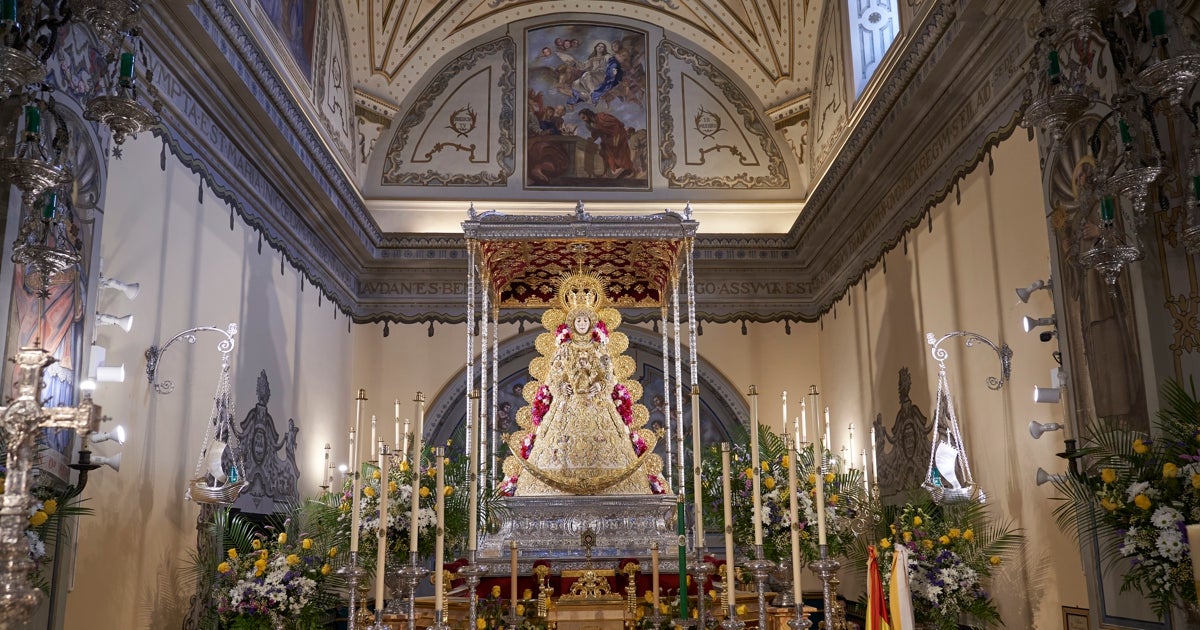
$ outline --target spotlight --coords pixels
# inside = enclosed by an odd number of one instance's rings
[[[91,463],[98,465],[106,465],[118,473],[119,471],[123,454],[119,453],[111,457],[95,456],[91,458]]]
[[[1051,316],[1040,318],[1033,318],[1029,316],[1026,316],[1022,319],[1024,331],[1027,333],[1038,327],[1044,326],[1048,326],[1052,327],[1056,326],[1056,316],[1050,315]]]
[[[1044,331],[1039,334],[1039,340],[1044,343],[1047,343],[1054,339],[1057,333],[1057,330],[1051,330],[1049,331]]]
[[[1046,403],[1055,404],[1061,402],[1061,391],[1059,388],[1034,386],[1034,390],[1033,399],[1035,403]]]
[[[1023,288],[1018,288],[1015,290],[1018,297],[1022,303],[1027,303],[1032,293],[1042,289],[1051,290],[1052,288],[1052,280],[1041,280],[1039,279],[1028,286]]]
[[[1063,425],[1059,423],[1041,423],[1035,420],[1032,420],[1029,425],[1029,431],[1033,439],[1039,439],[1046,432],[1057,431],[1063,429]]]
[[[124,445],[126,438],[126,432],[122,425],[118,425],[110,432],[103,432],[92,435],[89,439],[92,444],[107,441],[114,441],[118,444]]]
[[[124,364],[116,366],[98,366],[96,370],[95,380],[98,382],[114,382],[121,383],[125,381],[125,375]]]
[[[140,291],[140,284],[135,282],[133,283],[128,283],[101,275],[99,285],[100,289],[111,289],[116,290],[124,294],[127,299],[134,300],[138,295]]]
[[[1050,474],[1040,467],[1037,470],[1035,479],[1036,481],[1036,485],[1041,486],[1048,482],[1055,482],[1063,480],[1063,474]]]
[[[96,325],[114,325],[119,327],[125,332],[129,332],[132,326],[133,319],[133,315],[128,315],[120,317],[103,313],[96,313]]]

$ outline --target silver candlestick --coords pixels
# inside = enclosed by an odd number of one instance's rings
[[[440,609],[434,611],[435,618],[435,622],[430,626],[428,630],[449,630],[450,626],[444,621],[444,611]]]
[[[477,563],[477,550],[468,550],[468,564],[458,570],[457,574],[466,578],[469,596],[468,615],[468,623],[467,628],[472,630],[477,627],[477,615],[478,597],[477,588],[481,578],[489,571],[487,567]]]
[[[368,573],[358,565],[358,551],[351,551],[349,555],[349,563],[340,569],[338,573],[346,578],[349,588],[349,593],[348,630],[354,630],[357,622],[357,597],[358,583]]]
[[[510,606],[510,613],[504,617],[506,630],[518,630],[523,624],[523,616],[519,615],[517,611],[517,605]]]
[[[397,572],[402,582],[407,588],[408,595],[407,618],[407,624],[408,630],[415,630],[415,590],[421,579],[431,572],[418,564],[417,551],[410,551],[410,564],[400,567]]]
[[[765,559],[762,545],[755,545],[755,558],[744,564],[745,568],[751,572],[755,579],[757,587],[758,611],[758,627],[763,629],[767,628],[766,619],[766,581],[775,567],[774,563]]]
[[[661,610],[655,610],[650,614],[645,616],[646,622],[650,624],[653,630],[660,630],[663,624],[671,619],[666,615],[662,614]]]
[[[837,600],[837,586],[841,583],[836,574],[841,565],[838,561],[829,557],[827,545],[819,545],[819,559],[808,566],[822,579],[824,612],[825,619],[824,626],[826,630],[847,630],[844,610]]]
[[[390,630],[390,626],[383,621],[384,611],[382,608],[377,608],[375,612],[375,622],[365,630]]]
[[[785,558],[780,560],[776,568],[775,575],[779,587],[777,591],[776,595],[772,601],[772,606],[781,607],[790,607],[796,604],[793,591],[792,576],[792,568],[790,558]]]
[[[796,606],[796,614],[794,618],[788,620],[787,624],[791,630],[806,630],[811,627],[812,623],[811,620],[804,616],[802,603],[798,603]]]
[[[714,566],[704,560],[706,548],[700,547],[695,550],[695,558],[686,567],[687,571],[694,576],[698,585],[697,590],[698,597],[697,606],[697,620],[700,628],[707,628],[707,614],[705,603],[706,594],[705,589],[708,576],[714,572]]]

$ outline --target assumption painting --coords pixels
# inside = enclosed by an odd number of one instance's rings
[[[312,71],[317,0],[258,0],[271,23],[276,27],[288,50],[307,80],[312,81]]]
[[[528,104],[526,188],[613,188],[646,190],[648,186],[647,34],[617,27],[588,24],[562,24],[528,30],[526,35]]]

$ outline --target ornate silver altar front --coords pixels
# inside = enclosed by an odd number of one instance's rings
[[[544,559],[552,561],[554,571],[584,567],[588,562],[588,551],[581,542],[582,535],[589,530],[595,534],[595,544],[590,549],[591,561],[598,567],[625,558],[636,558],[642,561],[643,572],[649,573],[650,544],[658,541],[660,549],[673,549],[680,543],[675,527],[676,499],[673,495],[603,496],[563,496],[512,497],[504,500],[498,513],[499,530],[482,534],[478,549],[478,562],[489,567],[492,575],[507,575],[510,570],[509,543],[514,540],[518,543],[519,572],[524,575],[531,575],[533,562]],[[663,554],[659,570],[665,573],[677,572],[677,561]]]

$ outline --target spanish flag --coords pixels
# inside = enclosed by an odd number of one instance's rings
[[[866,619],[866,630],[891,630],[887,604],[885,600],[882,583],[882,578],[874,545],[868,549],[868,595]]]
[[[889,598],[892,624],[891,630],[914,630],[915,622],[908,573],[908,548],[903,545],[895,545],[891,573]]]

